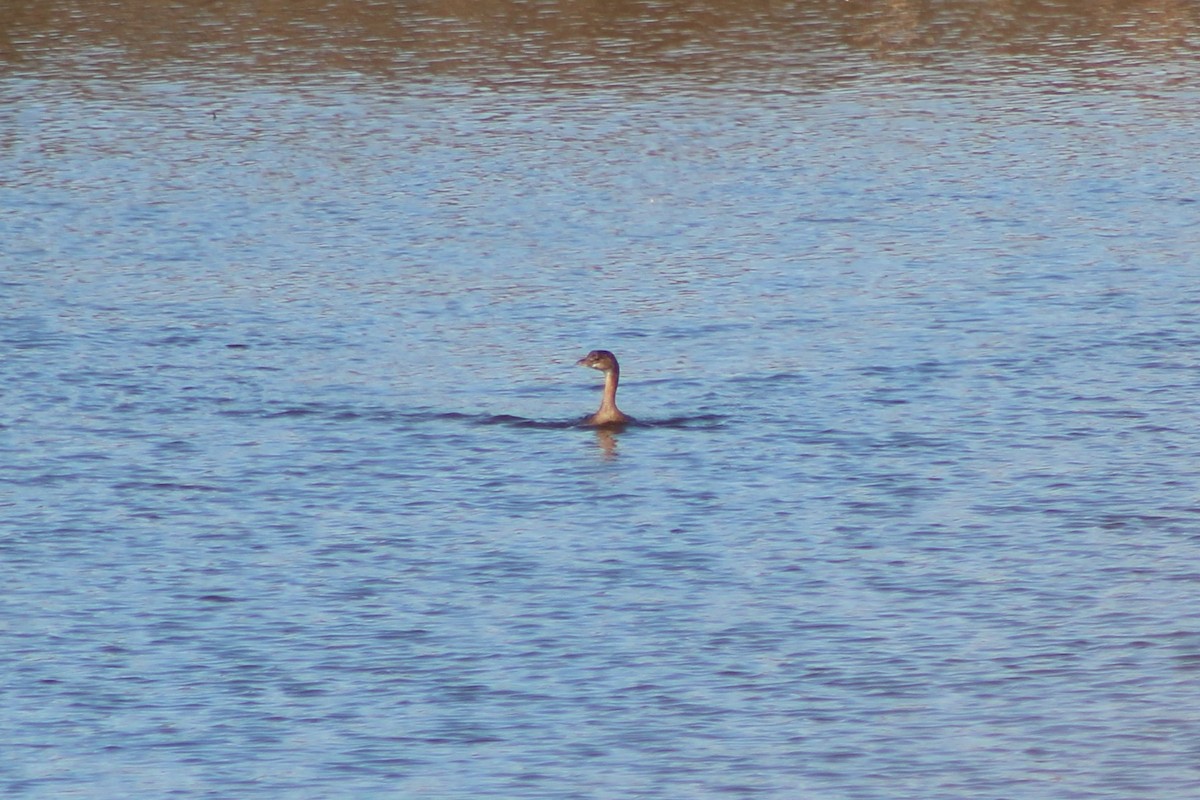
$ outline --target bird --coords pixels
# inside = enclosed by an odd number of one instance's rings
[[[620,411],[616,404],[616,395],[620,372],[618,361],[612,352],[605,350],[593,350],[576,362],[576,366],[588,367],[602,372],[606,375],[601,404],[597,412],[584,418],[581,423],[588,426],[605,427],[620,426],[632,422],[633,418]]]

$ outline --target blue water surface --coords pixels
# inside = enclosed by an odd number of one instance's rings
[[[568,10],[551,3],[507,36],[464,44],[478,19],[413,13],[407,51],[315,21],[260,36],[212,21],[213,43],[167,25],[158,34],[171,54],[73,37],[0,77],[5,135],[0,152],[0,653],[0,784],[6,797],[801,798],[1193,798],[1200,775],[1200,422],[1198,87],[1192,39],[1146,48],[1058,31],[999,50],[917,37],[811,19],[814,38],[724,9],[729,40],[615,10],[600,34],[562,32]],[[621,406],[640,422],[615,433],[576,425],[599,402],[599,377],[572,364],[594,347],[622,358]]]

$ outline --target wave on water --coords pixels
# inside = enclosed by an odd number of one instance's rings
[[[434,415],[436,419],[468,422],[470,424],[491,426],[495,425],[518,428],[549,429],[591,429],[595,426],[585,424],[586,416],[567,420],[539,420],[504,414],[470,414],[454,412],[447,412]],[[643,428],[705,429],[721,427],[728,417],[712,414],[705,414],[658,419],[636,418],[616,428],[622,431]]]
[[[723,428],[729,417],[717,414],[701,414],[697,415],[680,416],[656,420],[652,419],[648,420],[639,419],[637,424],[645,427],[679,429],[698,429],[707,430]]]
[[[270,403],[263,406],[222,409],[219,413],[226,416],[274,419],[321,417],[334,421],[361,421],[391,423],[421,423],[450,422],[481,426],[498,426],[516,428],[550,430],[591,429],[583,416],[564,420],[535,419],[507,414],[497,414],[436,411],[432,410],[404,411],[380,407],[356,407],[316,402],[292,404]],[[645,428],[690,429],[712,429],[723,427],[728,417],[716,413],[660,418],[637,418],[622,426],[622,430]]]
[[[396,420],[407,415],[388,408],[363,408],[317,402],[287,404],[279,403],[272,403],[251,407],[244,406],[223,408],[219,413],[224,416],[239,417],[253,417],[263,419],[297,418],[306,417],[323,417],[336,420],[362,420],[386,422]],[[229,403],[227,399],[218,399],[218,403]]]
[[[585,423],[586,416],[569,420],[537,420],[503,414],[495,415],[440,414],[438,415],[442,418],[458,419],[481,425],[498,425],[521,428],[554,429],[591,429],[595,427]],[[707,414],[659,419],[636,418],[615,428],[623,431],[641,428],[705,429],[721,427],[727,418],[721,415]]]

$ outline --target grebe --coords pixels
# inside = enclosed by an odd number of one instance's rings
[[[594,350],[575,364],[588,367],[604,372],[605,381],[601,405],[596,413],[585,418],[582,424],[596,426],[616,426],[632,421],[632,418],[620,411],[616,404],[616,395],[620,371],[618,362],[613,353],[605,350]]]

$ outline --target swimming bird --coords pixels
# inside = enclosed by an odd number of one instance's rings
[[[616,404],[616,395],[619,379],[620,369],[615,354],[606,350],[593,350],[577,362],[576,366],[584,366],[604,372],[605,380],[601,404],[597,412],[585,418],[581,424],[593,426],[618,426],[631,422],[632,418],[620,411]]]

